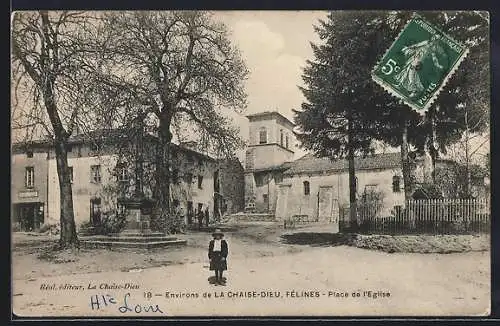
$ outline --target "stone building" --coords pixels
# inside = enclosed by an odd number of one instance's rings
[[[68,163],[71,174],[75,220],[78,229],[84,223],[96,221],[105,213],[121,209],[118,203],[118,199],[132,194],[135,186],[135,155],[133,143],[128,139],[124,131],[114,130],[102,130],[71,137],[68,142]],[[240,163],[232,161],[219,161],[194,149],[192,144],[181,145],[171,144],[171,158],[172,156],[170,191],[172,206],[181,209],[187,223],[194,223],[196,211],[208,207],[211,218],[225,209],[231,211],[243,208],[243,171]],[[31,224],[37,227],[43,224],[58,224],[60,217],[60,195],[55,152],[49,141],[38,141],[30,144],[30,151],[26,154],[26,146],[16,143],[12,158],[13,166],[12,193],[14,212],[13,221],[19,221],[22,214],[30,214],[37,209],[43,214],[39,217],[33,218]],[[143,171],[141,181],[144,194],[148,199],[152,197],[155,183],[154,172],[155,152],[157,140],[154,136],[145,135],[142,155]],[[24,213],[23,209],[27,205],[32,211]],[[238,187],[241,191],[235,191]]]
[[[295,215],[304,215],[314,219],[329,219],[333,216],[338,217],[340,207],[349,205],[349,185],[348,164],[347,160],[332,161],[324,158],[318,158],[309,154],[290,164],[289,168],[284,173],[283,182],[279,185],[278,206],[276,213],[276,218],[283,218]],[[387,153],[365,158],[359,158],[355,159],[356,177],[356,192],[359,198],[366,191],[376,190],[383,193],[384,205],[388,208],[404,202],[404,196],[401,166],[399,153]]]
[[[30,231],[35,230],[45,223],[49,206],[48,203],[48,157],[50,149],[48,142],[37,142],[18,144],[13,144],[11,151],[11,219],[13,223],[14,230],[25,231]]]
[[[220,181],[216,183],[215,192],[216,198],[220,198],[220,201],[215,201],[214,213],[220,216],[227,214],[231,214],[240,212],[244,210],[245,203],[244,200],[244,169],[240,161],[237,158],[233,159],[228,159],[219,162],[219,174],[215,179]]]
[[[255,114],[248,115],[249,125],[249,142],[246,153],[245,168],[245,210],[263,213],[275,211],[277,184],[281,183],[283,176],[283,172],[287,167],[287,163],[293,160],[294,153],[293,149],[296,142],[293,132],[294,124],[278,112],[263,112]]]
[[[295,215],[304,216],[309,219],[331,221],[338,220],[341,208],[349,206],[349,184],[348,163],[346,159],[332,161],[326,158],[318,158],[309,154],[289,164],[288,170],[283,172],[283,180],[279,185],[277,200],[276,218],[281,219]],[[394,207],[403,205],[405,200],[403,177],[401,165],[401,154],[399,152],[378,154],[363,158],[358,156],[355,160],[356,188],[357,200],[370,200],[369,196],[377,195],[382,205],[381,216],[388,216]],[[413,162],[412,175],[416,184],[422,183],[425,178],[423,157],[416,157]],[[447,160],[439,160],[435,163],[437,168],[445,168],[454,163]]]

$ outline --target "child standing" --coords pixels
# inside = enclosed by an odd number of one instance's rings
[[[210,260],[210,270],[214,270],[216,279],[215,283],[218,285],[224,285],[225,283],[223,280],[223,271],[227,270],[227,266],[228,246],[226,240],[223,239],[224,234],[222,233],[220,229],[216,229],[212,235],[214,239],[211,240],[209,244],[208,256]]]

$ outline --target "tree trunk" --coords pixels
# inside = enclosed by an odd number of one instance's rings
[[[67,157],[67,150],[66,146],[69,136],[64,128],[63,124],[59,116],[56,103],[54,99],[54,88],[55,80],[53,76],[45,76],[43,83],[39,85],[42,91],[44,103],[52,126],[54,131],[55,139],[54,143],[55,147],[56,161],[60,191],[60,235],[59,246],[62,248],[78,246],[78,241],[74,216],[72,192],[72,188],[69,171]],[[46,19],[46,15],[42,15],[42,18]]]
[[[159,145],[157,151],[156,174],[156,200],[157,208],[159,211],[158,221],[164,232],[171,233],[172,231],[170,227],[172,221],[169,220],[170,216],[170,148],[172,136],[170,129],[171,117],[165,114],[161,114],[159,121]]]
[[[403,177],[404,189],[405,201],[410,200],[412,195],[411,172],[411,168],[409,160],[408,145],[408,127],[407,120],[405,120],[403,128],[401,148],[401,160]]]
[[[55,148],[57,168],[60,191],[60,226],[61,230],[59,243],[61,248],[77,246],[78,242],[74,217],[72,192],[72,188],[69,171],[67,157],[67,151],[65,145],[65,141],[56,138],[55,144]]]
[[[431,179],[434,184],[435,182],[435,178],[436,164],[438,152],[437,145],[437,138],[436,119],[435,115],[436,111],[436,107],[431,107],[429,110],[429,116],[431,128],[431,135],[429,145],[429,152],[431,156],[432,161],[431,168],[432,168],[431,173]]]
[[[411,174],[411,166],[409,161],[408,144],[408,124],[406,119],[403,126],[402,140],[401,147],[401,159],[403,178],[404,188],[405,202],[405,206],[411,198],[412,193]],[[414,214],[410,211],[408,215],[409,217],[409,225],[411,229],[416,229],[416,223]],[[406,209],[410,209],[407,206]]]
[[[355,230],[358,229],[357,213],[356,190],[357,186],[355,173],[354,148],[352,141],[353,124],[351,116],[348,120],[348,158],[349,180],[349,186],[350,220],[351,227]]]
[[[468,117],[467,110],[465,110],[465,161],[466,175],[465,194],[466,198],[469,198],[471,194],[471,181],[470,164],[469,143],[469,139],[470,135],[469,134]]]

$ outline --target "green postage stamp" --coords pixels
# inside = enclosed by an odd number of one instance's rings
[[[391,94],[399,98],[415,110],[423,112],[431,105],[449,79],[469,52],[465,46],[456,41],[418,15],[414,15],[385,54],[382,59],[374,68],[372,72],[372,79]]]

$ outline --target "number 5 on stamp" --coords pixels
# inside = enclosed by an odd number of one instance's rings
[[[382,59],[374,68],[372,72],[372,79],[392,95],[400,99],[415,110],[423,112],[432,104],[448,80],[453,74],[467,54],[468,49],[426,21],[418,15],[414,15],[385,54]]]

